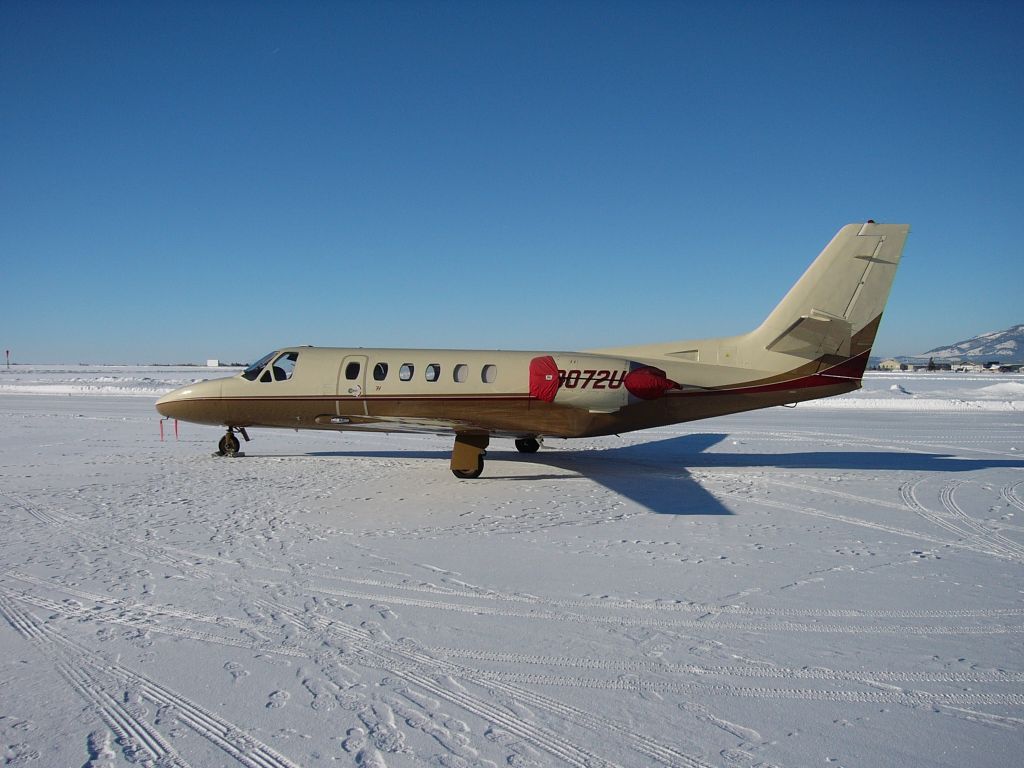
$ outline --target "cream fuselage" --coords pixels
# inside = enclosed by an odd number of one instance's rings
[[[160,414],[188,421],[230,427],[277,427],[303,429],[418,431],[441,433],[480,433],[510,437],[577,437],[616,433],[842,393],[860,386],[848,378],[820,375],[804,366],[780,377],[767,372],[715,364],[630,359],[602,354],[483,351],[295,347],[283,349],[253,375],[203,381],[173,391],[156,403]],[[631,394],[622,381],[631,369],[654,364],[679,385],[656,397],[644,400]],[[531,362],[540,357],[553,357],[559,372],[558,393],[550,403],[531,395]],[[297,355],[290,377],[280,381],[274,377],[276,356]]]
[[[841,394],[858,388],[909,230],[906,225],[868,223],[844,225],[758,328],[739,336],[673,342],[576,353],[295,347],[274,352],[236,377],[200,382],[171,392],[156,403],[162,416],[228,427],[218,453],[234,456],[239,445],[233,433],[257,426],[305,429],[420,431],[456,434],[451,466],[458,477],[477,477],[482,470],[484,453],[491,436],[515,437],[520,451],[537,451],[539,437],[583,437],[623,432]]]

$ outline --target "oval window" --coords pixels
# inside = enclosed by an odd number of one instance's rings
[[[468,377],[468,365],[464,364],[457,364],[453,371],[453,378],[456,383],[464,383]]]
[[[360,371],[362,365],[358,362],[351,362],[346,366],[345,373],[346,380],[354,380],[358,378]]]
[[[426,366],[425,371],[425,377],[428,382],[436,382],[440,376],[440,365],[436,363],[433,363]]]
[[[373,372],[373,377],[375,381],[383,381],[386,379],[388,371],[388,364],[384,362],[378,362],[375,366]]]
[[[493,364],[488,364],[483,367],[481,375],[482,381],[489,384],[495,382],[497,375],[497,367]]]
[[[405,363],[400,366],[399,377],[401,381],[409,381],[412,379],[414,372],[414,365],[410,363]]]

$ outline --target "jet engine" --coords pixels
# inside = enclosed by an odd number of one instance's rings
[[[542,356],[532,359],[530,366],[530,393],[535,399],[583,409],[597,413],[612,413],[631,403],[660,398],[671,389],[680,389],[680,385],[668,378],[665,372],[655,367],[626,359],[576,354]]]

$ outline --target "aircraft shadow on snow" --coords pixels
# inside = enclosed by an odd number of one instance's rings
[[[729,436],[723,433],[702,433],[606,449],[543,451],[534,455],[525,455],[512,451],[488,449],[489,457],[559,468],[573,474],[488,475],[476,483],[491,480],[518,481],[571,480],[581,475],[659,514],[686,515],[728,515],[733,513],[691,477],[689,469],[757,469],[768,468],[879,471],[958,472],[994,468],[1024,468],[1024,459],[964,459],[943,454],[894,451],[816,451],[785,453],[707,453],[709,449]],[[424,458],[446,460],[449,454],[444,451],[328,451],[307,454],[318,456],[353,456],[387,458]]]

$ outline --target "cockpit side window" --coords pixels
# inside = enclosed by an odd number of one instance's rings
[[[273,377],[275,381],[284,381],[289,379],[293,376],[298,356],[298,352],[290,352],[280,355],[274,362],[272,367]]]
[[[261,383],[279,382],[288,380],[293,376],[298,356],[298,352],[285,352],[274,358],[275,353],[271,353],[247,368],[243,373],[243,377],[253,381],[258,377]],[[266,364],[273,358],[273,363],[269,365]]]
[[[257,361],[249,365],[242,373],[242,377],[250,381],[255,381],[259,374],[274,356],[277,352],[271,352],[261,358]]]

